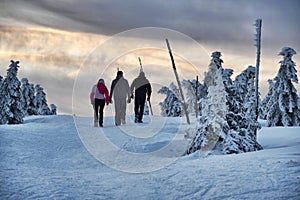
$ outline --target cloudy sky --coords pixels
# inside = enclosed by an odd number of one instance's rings
[[[138,71],[137,57],[141,56],[149,79],[156,88],[176,80],[169,68],[170,63],[163,38],[169,38],[176,55],[176,61],[182,78],[192,79],[197,73],[201,78],[208,65],[211,52],[216,51],[222,51],[223,67],[235,69],[233,77],[250,65],[255,65],[256,50],[254,46],[254,38],[255,30],[253,23],[258,17],[263,19],[262,36],[261,77],[260,84],[262,96],[266,95],[267,87],[267,79],[274,78],[278,70],[281,57],[277,55],[282,48],[286,46],[292,47],[298,52],[300,48],[300,37],[299,15],[300,4],[298,0],[201,0],[187,0],[159,1],[133,0],[129,1],[119,0],[6,0],[0,2],[0,75],[5,76],[10,59],[20,60],[19,77],[28,77],[30,82],[35,84],[39,83],[43,86],[47,94],[48,103],[53,103],[57,105],[60,113],[78,113],[83,115],[91,112],[88,97],[90,86],[101,76],[105,78],[108,88],[115,75],[116,68],[120,67],[125,73],[130,83]],[[293,58],[297,65],[300,61],[298,54]],[[159,99],[158,94],[153,94],[153,100]],[[297,84],[298,92],[300,88]]]

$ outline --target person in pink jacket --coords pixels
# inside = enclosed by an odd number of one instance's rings
[[[95,85],[94,85],[90,94],[90,98],[92,105],[93,103],[94,111],[94,126],[97,127],[97,122],[99,118],[99,126],[101,127],[103,127],[103,113],[105,105],[105,104],[108,105],[110,100],[109,93],[107,88],[105,85],[104,79],[99,79],[98,83]]]

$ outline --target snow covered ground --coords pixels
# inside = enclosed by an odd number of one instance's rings
[[[133,124],[129,115],[126,125],[118,127],[114,126],[113,118],[109,117],[105,118],[103,129],[92,127],[92,118],[83,118],[64,115],[57,116],[43,116],[27,117],[23,125],[0,125],[0,199],[300,199],[300,127],[276,127],[271,128],[263,127],[258,133],[258,141],[265,147],[263,151],[234,155],[215,155],[200,159],[197,153],[187,156],[181,156],[187,144],[183,137],[184,129],[188,126],[184,122],[184,118],[165,118],[159,117],[145,118],[145,124]]]

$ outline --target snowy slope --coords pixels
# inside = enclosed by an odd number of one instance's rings
[[[121,127],[114,127],[112,117],[105,118],[103,129],[92,127],[92,119],[75,117],[76,127],[72,116],[37,116],[26,118],[23,125],[0,125],[0,199],[299,199],[300,193],[300,127],[293,127],[285,128],[281,127],[271,128],[263,127],[258,134],[258,141],[265,147],[263,151],[236,155],[218,155],[200,158],[197,153],[183,157],[179,156],[184,150],[186,144],[183,138],[183,130],[188,126],[178,118],[168,118],[154,117],[145,119],[146,124],[138,125],[131,122],[131,118],[127,118],[127,124]],[[151,161],[148,162],[142,159],[137,162],[134,158],[140,159],[143,155]],[[105,152],[106,156],[101,155],[100,152]],[[119,150],[116,155],[115,149]],[[127,151],[127,156],[123,157]]]

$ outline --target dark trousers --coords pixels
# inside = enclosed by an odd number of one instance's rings
[[[95,99],[95,104],[94,111],[95,109],[96,118],[99,119],[99,125],[103,125],[103,114],[105,103],[105,99]],[[100,116],[98,118],[98,112]]]
[[[146,98],[140,97],[136,97],[135,100],[135,106],[134,104],[135,116],[137,117],[138,121],[142,121],[144,111],[145,99]]]

